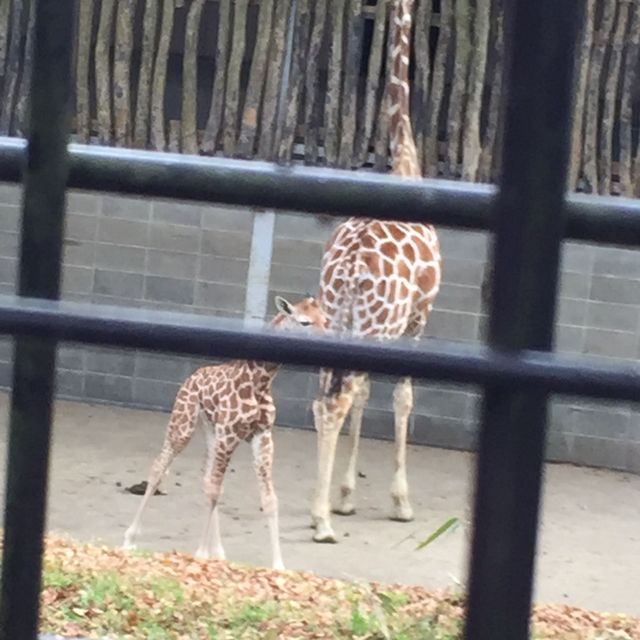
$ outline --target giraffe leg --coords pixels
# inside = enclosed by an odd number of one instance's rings
[[[356,484],[358,451],[363,415],[364,409],[368,400],[370,391],[370,384],[368,376],[364,375],[357,380],[357,385],[351,410],[349,431],[350,449],[350,455],[347,468],[342,483],[341,488],[340,505],[334,509],[335,513],[342,515],[351,515],[355,513],[355,505],[353,501],[353,495]]]
[[[404,522],[411,521],[413,517],[413,511],[408,498],[408,485],[406,471],[406,444],[409,418],[413,405],[413,397],[412,382],[410,378],[405,378],[397,384],[394,393],[395,446],[395,471],[391,489],[391,493],[394,505],[392,519]]]
[[[216,505],[211,514],[211,517],[207,519],[201,541],[199,546],[195,553],[195,557],[204,559],[213,557],[224,560],[226,556],[221,540],[219,522],[219,510]],[[210,477],[212,472],[215,458],[215,448],[216,438],[214,429],[209,424],[205,430],[205,435],[207,446],[207,456],[205,465],[204,478]],[[222,494],[222,486],[219,493]]]
[[[252,446],[255,470],[257,475],[260,492],[262,508],[268,523],[272,556],[272,568],[279,570],[285,570],[280,545],[278,502],[273,483],[272,473],[274,448],[272,435],[271,431],[266,431],[252,438]]]
[[[136,540],[140,534],[141,530],[141,519],[151,497],[155,492],[159,486],[164,475],[175,457],[176,453],[168,441],[163,447],[160,455],[154,460],[148,477],[146,490],[132,523],[125,533],[123,547],[125,549],[136,549]]]
[[[200,557],[209,557],[213,554],[220,553],[222,549],[219,528],[218,501],[221,495],[224,476],[232,454],[240,441],[237,437],[223,441],[218,435],[215,439],[213,458],[210,473],[204,478],[204,491],[209,503],[208,513],[198,550]]]
[[[315,427],[318,435],[318,464],[316,488],[314,501],[312,509],[312,523],[316,530],[312,540],[316,542],[336,543],[336,539],[330,520],[330,492],[337,440],[345,418],[351,407],[353,400],[353,394],[349,384],[342,380],[339,391],[323,395],[313,403]]]
[[[195,424],[199,414],[199,407],[193,406],[187,412],[186,416],[187,422],[185,427],[184,422],[185,418],[182,414],[180,418],[176,412],[172,413],[163,445],[160,455],[153,461],[148,478],[146,490],[132,523],[125,533],[123,548],[128,549],[135,549],[135,542],[141,531],[141,519],[151,497],[156,491],[174,459],[184,448],[190,440],[195,429]]]

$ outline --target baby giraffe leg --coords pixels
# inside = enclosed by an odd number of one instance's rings
[[[197,553],[200,557],[211,557],[211,555],[220,551],[222,547],[219,529],[218,503],[221,493],[224,476],[233,452],[239,443],[237,437],[226,436],[223,441],[218,433],[213,446],[213,460],[209,474],[204,479],[204,492],[209,503],[209,507],[202,536]]]
[[[406,378],[398,383],[394,391],[395,445],[395,472],[392,484],[391,491],[394,507],[392,519],[405,522],[413,520],[413,511],[408,498],[408,485],[406,471],[406,444],[409,418],[413,405],[413,397],[412,382],[410,378]]]
[[[340,504],[334,509],[335,513],[343,515],[351,515],[355,513],[355,507],[353,496],[356,484],[358,450],[364,409],[368,400],[370,391],[370,384],[368,376],[364,375],[354,380],[354,399],[350,417],[349,433],[350,449],[350,455],[347,468],[342,482],[341,489]]]
[[[257,475],[260,492],[262,508],[268,522],[272,555],[272,568],[279,570],[285,570],[281,552],[279,531],[278,502],[273,483],[272,475],[274,448],[271,430],[255,435],[251,442],[253,453],[255,470]]]
[[[201,559],[216,558],[222,560],[226,560],[226,554],[221,540],[219,520],[219,509],[217,505],[210,513],[206,520],[204,530],[198,548],[195,553],[195,557]]]
[[[144,496],[132,523],[125,533],[123,546],[126,550],[135,548],[135,541],[140,532],[141,518],[150,498],[155,492],[174,458],[183,450],[190,440],[194,432],[200,409],[199,404],[191,399],[193,379],[189,378],[179,389],[169,421],[163,446],[160,454],[152,464]]]
[[[224,560],[226,556],[221,540],[219,524],[219,508],[216,506],[211,514],[211,517],[207,519],[200,545],[195,553],[195,557],[200,558],[208,558],[212,557]],[[212,472],[215,458],[215,447],[216,439],[214,430],[208,426],[205,431],[207,447],[207,457],[204,475],[205,480],[210,477]],[[219,493],[222,494],[222,486]]]
[[[167,439],[160,454],[153,463],[148,477],[146,490],[132,523],[125,533],[123,547],[125,549],[136,549],[135,542],[140,533],[141,527],[141,519],[150,498],[155,492],[159,486],[164,475],[178,452],[169,439]]]

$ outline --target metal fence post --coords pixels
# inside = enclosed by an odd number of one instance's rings
[[[52,409],[55,375],[56,342],[45,337],[16,338],[10,424],[0,608],[0,638],[8,640],[31,640],[37,637]],[[71,47],[75,4],[74,0],[37,0],[35,7],[34,63],[31,85],[28,147],[24,177],[23,212],[18,291],[20,295],[52,299],[59,298],[60,271],[65,205],[65,192],[68,173],[67,146],[70,118]]]
[[[499,351],[551,350],[561,246],[566,224],[565,194],[568,170],[575,42],[580,22],[582,1],[516,0],[505,4],[506,101],[502,173],[496,205],[493,279],[490,306],[489,345]],[[538,507],[542,478],[548,394],[540,390],[517,388],[509,383],[485,387],[479,449],[466,635],[467,640],[525,640],[528,635],[538,517]]]

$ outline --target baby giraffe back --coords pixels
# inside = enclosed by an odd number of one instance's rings
[[[242,440],[248,440],[255,432],[264,430],[266,426],[272,423],[275,411],[271,387],[272,377],[267,365],[250,361],[235,360],[221,365],[204,367],[198,370],[187,380],[178,394],[177,402],[183,398],[187,400],[193,398],[209,422],[222,434],[229,435],[233,432]]]

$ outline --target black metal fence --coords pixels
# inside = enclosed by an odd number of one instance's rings
[[[24,181],[22,237],[18,297],[0,297],[0,333],[16,336],[11,412],[0,606],[0,638],[15,640],[36,638],[42,558],[56,345],[61,340],[211,356],[256,357],[298,365],[337,366],[382,373],[470,383],[484,386],[465,637],[473,640],[521,639],[528,635],[548,395],[552,392],[632,401],[640,398],[640,372],[638,368],[552,354],[556,289],[562,239],[570,238],[640,246],[640,204],[625,199],[566,196],[572,78],[576,36],[582,22],[582,0],[506,1],[508,47],[507,96],[502,178],[498,189],[432,181],[410,183],[387,176],[364,175],[232,161],[67,145],[70,50],[74,0],[38,0],[28,146],[17,140],[0,139],[0,180]],[[243,329],[236,325],[187,315],[58,302],[65,188],[74,187],[234,204],[292,208],[304,211],[429,221],[450,226],[491,229],[495,232],[489,346],[476,348],[431,343],[424,347],[298,337]]]

